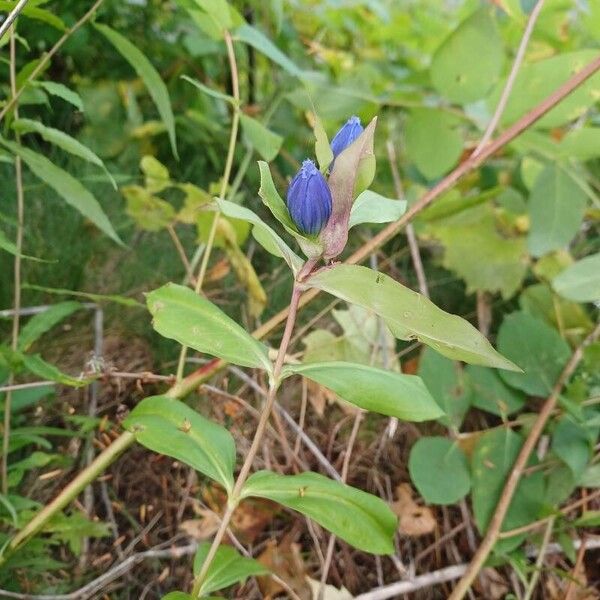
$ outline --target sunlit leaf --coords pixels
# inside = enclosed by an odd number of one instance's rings
[[[555,291],[562,297],[578,302],[591,302],[600,300],[600,253],[592,255],[578,261],[564,270],[552,281],[552,285]]]
[[[373,311],[382,317],[395,335],[401,339],[418,339],[447,357],[471,363],[518,371],[518,367],[495,351],[486,338],[472,325],[460,317],[447,313],[436,306],[428,299],[398,283],[388,276],[365,267],[348,265],[336,265],[329,268],[322,269],[308,279],[309,285],[330,293],[346,301],[357,304]]]
[[[186,287],[170,283],[147,294],[147,305],[153,317],[153,326],[156,331],[165,337],[175,340],[198,351],[213,355],[238,365],[264,369],[270,372],[272,367],[266,346],[254,338],[210,301]]]
[[[355,363],[337,361],[335,362],[313,362],[305,364],[291,364],[286,367],[286,373],[300,374],[332,390],[344,400],[363,409],[395,417],[408,421],[422,421],[436,419],[444,414],[428,391],[420,377],[395,372]]]
[[[258,497],[270,499],[309,517],[342,539],[359,549],[375,554],[388,554],[393,552],[393,538],[397,525],[397,520],[387,504],[377,497],[347,485],[331,480],[320,474],[309,472],[297,475],[288,476],[260,470],[248,479],[242,491],[242,497]]]
[[[398,200],[387,198],[370,190],[366,190],[357,197],[352,207],[349,222],[349,228],[365,223],[387,223],[392,222],[400,218],[406,210],[407,203],[403,200]]]

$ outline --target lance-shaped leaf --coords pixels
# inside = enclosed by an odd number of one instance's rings
[[[397,519],[387,504],[377,497],[342,483],[331,480],[320,474],[309,472],[291,476],[281,475],[267,471],[259,471],[249,478],[242,491],[242,497],[258,497],[270,499],[309,517],[342,539],[359,549],[375,554],[388,554],[393,552],[393,538],[397,525]]]
[[[85,217],[91,220],[96,226],[117,243],[123,244],[96,198],[80,182],[67,172],[55,165],[44,156],[30,149],[0,138],[0,142],[14,154],[20,157],[31,171]]]
[[[144,54],[132,43],[125,37],[113,29],[103,24],[95,23],[94,25],[129,63],[144,83],[153,101],[168,132],[169,138],[174,156],[178,157],[176,144],[175,121],[167,88],[156,69]]]
[[[53,305],[43,312],[32,316],[26,324],[21,329],[18,339],[18,348],[22,351],[27,351],[35,341],[52,328],[73,313],[83,307],[81,303],[74,301],[65,301]]]
[[[323,251],[322,245],[316,238],[303,235],[297,229],[291,218],[286,205],[276,189],[267,163],[263,161],[258,161],[261,182],[258,194],[269,209],[273,215],[283,226],[289,234],[295,237],[303,251],[309,257],[317,257],[321,255]]]
[[[498,353],[478,330],[465,320],[442,310],[425,297],[402,285],[386,275],[362,266],[340,264],[329,268],[324,268],[315,274],[307,281],[308,285],[315,287],[347,301],[371,310],[383,318],[396,337],[405,340],[417,339],[430,346],[447,357],[471,363],[515,371],[521,371],[518,367]]]
[[[228,546],[222,545],[218,549],[202,583],[199,593],[203,596],[230,586],[236,583],[243,582],[250,576],[265,575],[269,573],[268,569],[258,561],[241,556],[235,549]],[[210,549],[210,543],[204,543],[199,546],[194,559],[194,575],[198,575]]]
[[[313,131],[315,138],[315,152],[321,173],[325,173],[334,159],[333,151],[331,149],[330,142],[321,120],[316,114],[314,117],[314,124]]]
[[[422,421],[436,419],[444,415],[444,413],[429,392],[421,378],[417,376],[398,373],[356,363],[336,361],[334,362],[320,362],[285,366],[284,376],[294,373],[302,375],[332,390],[342,399],[363,409],[409,421]]]
[[[233,218],[243,220],[253,225],[252,233],[255,238],[268,252],[285,260],[295,274],[300,270],[304,262],[283,240],[274,230],[257,216],[253,211],[232,202],[224,200],[215,200],[216,204],[224,215]]]
[[[221,484],[229,493],[233,487],[233,474],[236,456],[234,440],[230,433],[223,427],[207,419],[182,402],[166,396],[154,396],[145,399],[137,405],[123,423],[123,427],[134,434],[138,442],[152,451],[172,457],[190,466]]]
[[[331,217],[319,236],[325,250],[324,255],[326,259],[335,258],[344,248],[347,242],[350,214],[357,191],[361,191],[370,185],[374,174],[374,168],[373,139],[377,120],[376,116],[356,140],[337,156],[328,184],[332,194],[333,204]]]
[[[165,337],[175,340],[200,352],[207,353],[238,365],[265,369],[271,372],[271,362],[268,357],[268,350],[266,346],[254,338],[245,330],[212,303],[189,288],[169,282],[164,286],[147,294],[147,305],[153,317],[153,326],[156,331]]]
[[[18,119],[13,122],[12,127],[17,131],[24,134],[29,133],[36,133],[49,143],[53,144],[67,152],[97,166],[102,169],[115,189],[117,189],[116,182],[100,158],[94,152],[74,138],[61,130],[46,126],[39,121],[28,119]]]

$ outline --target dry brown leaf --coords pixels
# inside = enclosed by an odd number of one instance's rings
[[[391,508],[399,518],[399,532],[405,535],[415,537],[432,533],[435,529],[437,524],[432,510],[428,507],[418,505],[414,500],[411,486],[407,483],[403,483],[396,487],[396,493],[398,500],[391,504]]]
[[[179,528],[188,535],[194,539],[200,541],[206,540],[213,536],[219,528],[220,520],[219,516],[216,513],[209,509],[198,509],[197,511],[203,518],[187,520],[180,523]]]
[[[343,587],[339,589],[332,585],[325,585],[324,592],[321,600],[353,600],[353,597],[347,589]],[[307,577],[306,578],[312,592],[312,600],[319,600],[320,581]]]
[[[268,542],[266,548],[257,560],[287,583],[302,600],[312,600],[311,590],[306,581],[305,567],[302,559],[300,545],[291,542],[285,537],[279,544],[274,539]],[[269,600],[285,591],[283,587],[271,577],[263,576],[256,579],[265,600]]]
[[[237,537],[245,544],[252,544],[262,534],[265,529],[272,521],[276,512],[278,510],[274,504],[265,500],[251,499],[241,503],[236,510],[231,521],[231,527]]]

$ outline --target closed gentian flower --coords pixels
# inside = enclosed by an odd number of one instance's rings
[[[291,182],[287,194],[287,206],[291,217],[301,233],[312,235],[318,234],[327,222],[331,214],[332,208],[332,197],[327,182],[312,160],[308,159],[303,162],[302,166]]]
[[[335,158],[358,138],[363,131],[363,128],[361,124],[360,118],[356,116],[352,116],[348,120],[339,130],[331,141],[331,149]]]

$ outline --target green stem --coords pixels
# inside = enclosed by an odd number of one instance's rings
[[[224,200],[231,175],[239,126],[240,114],[240,100],[238,71],[231,33],[225,30],[224,35],[230,67],[233,93],[235,101],[234,105],[228,151],[218,199]],[[220,217],[220,212],[216,211],[214,215],[205,249],[202,259],[198,276],[196,280],[195,291],[198,295],[201,292],[213,247]],[[176,378],[178,382],[182,380],[187,355],[188,347],[183,345],[181,349],[177,367]]]
[[[194,582],[191,595],[194,599],[200,597],[201,589],[213,560],[225,535],[233,514],[240,500],[240,496],[244,485],[249,475],[255,458],[262,442],[276,398],[276,394],[280,383],[280,377],[285,358],[290,342],[296,320],[300,297],[302,293],[302,281],[309,276],[317,261],[311,258],[304,266],[298,275],[293,288],[289,310],[284,331],[274,366],[268,394],[265,401],[251,446],[247,454],[228,501],[227,507],[200,571]]]

